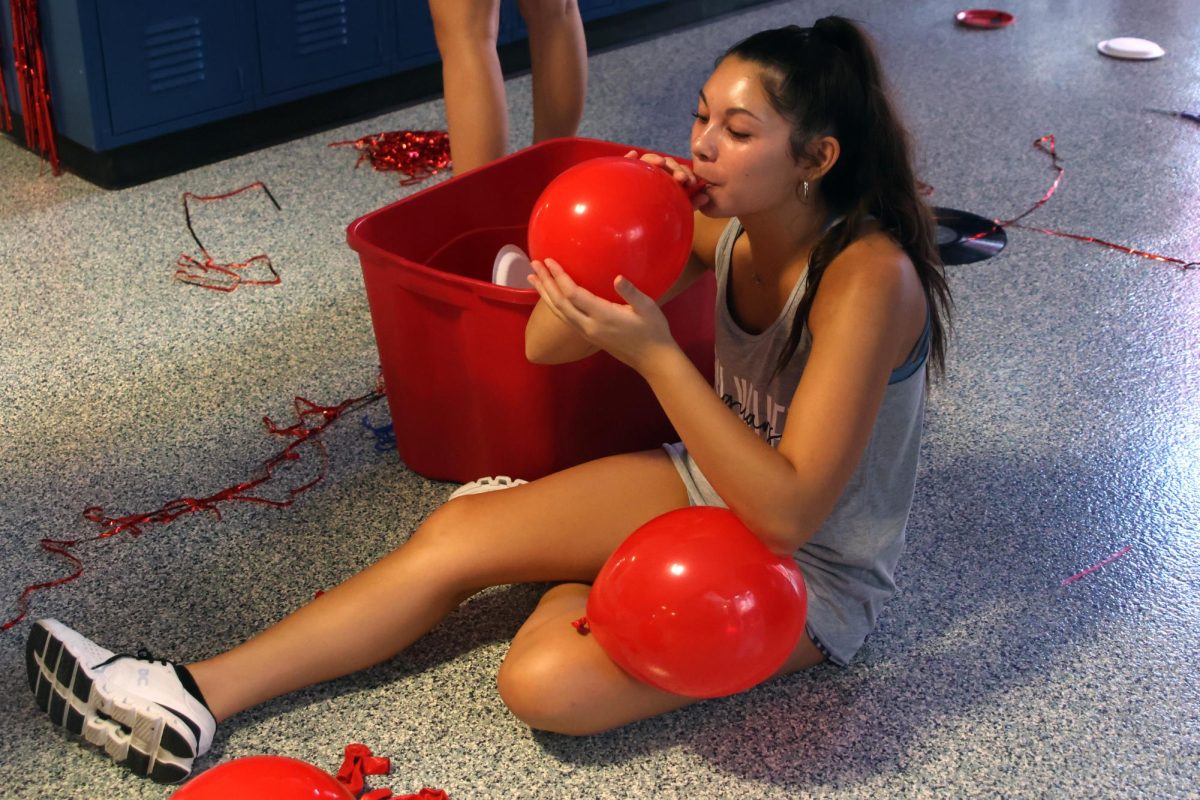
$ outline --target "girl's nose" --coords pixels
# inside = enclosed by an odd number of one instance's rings
[[[712,125],[705,125],[698,130],[693,137],[692,144],[693,157],[700,160],[707,161],[711,161],[715,154],[715,150],[712,144]]]

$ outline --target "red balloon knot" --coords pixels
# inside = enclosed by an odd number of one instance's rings
[[[572,622],[571,624],[579,634],[585,636],[590,633],[587,617],[585,616]]]

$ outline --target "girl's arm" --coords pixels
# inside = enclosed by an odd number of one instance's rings
[[[699,467],[727,504],[775,553],[790,553],[810,539],[831,511],[866,448],[892,368],[903,361],[924,324],[925,302],[919,280],[906,256],[881,233],[860,239],[835,259],[826,271],[808,319],[813,344],[799,385],[792,398],[785,429],[777,449],[764,442],[725,405],[681,352],[659,347],[639,367]]]

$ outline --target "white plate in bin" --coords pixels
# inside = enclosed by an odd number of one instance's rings
[[[533,271],[529,257],[519,246],[509,244],[501,248],[497,254],[493,267],[492,282],[498,285],[522,289],[532,289],[527,277],[532,275]]]

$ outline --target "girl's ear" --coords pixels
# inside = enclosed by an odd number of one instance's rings
[[[812,172],[807,176],[808,180],[819,180],[835,165],[840,155],[840,143],[834,136],[823,136],[811,142],[807,149],[812,162]]]

